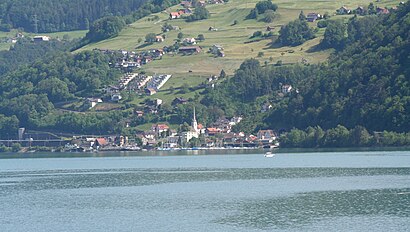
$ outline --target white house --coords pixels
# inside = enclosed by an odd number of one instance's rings
[[[122,98],[123,97],[119,94],[114,94],[111,96],[111,100],[114,102],[119,102]]]
[[[184,41],[185,42],[188,44],[193,45],[197,44],[196,43],[196,39],[194,38],[185,38]]]
[[[88,98],[87,100],[89,105],[90,105],[89,109],[93,108],[94,107],[99,103],[102,103],[103,102],[102,99],[96,98]]]
[[[285,93],[290,93],[292,90],[294,88],[290,85],[282,85],[281,89],[282,93],[287,94]]]
[[[35,36],[34,38],[33,36],[33,41],[36,42],[43,42],[50,41],[50,37],[48,36]]]
[[[271,143],[276,140],[276,134],[272,131],[274,130],[260,130],[257,135],[257,137],[258,141],[264,144],[269,143]]]

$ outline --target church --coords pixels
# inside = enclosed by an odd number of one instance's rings
[[[192,121],[191,124],[190,130],[185,132],[182,132],[181,137],[181,142],[183,146],[186,146],[191,139],[194,138],[199,138],[200,133],[204,133],[202,125],[197,123],[196,116],[195,108],[194,108]]]

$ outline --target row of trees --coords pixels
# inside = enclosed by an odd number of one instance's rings
[[[300,148],[336,147],[359,147],[382,146],[410,146],[410,133],[401,133],[382,131],[384,132],[375,132],[369,133],[363,126],[357,126],[350,130],[341,125],[324,131],[320,126],[313,127],[309,127],[305,130],[293,129],[289,132],[284,134],[280,137],[281,146],[285,147]]]

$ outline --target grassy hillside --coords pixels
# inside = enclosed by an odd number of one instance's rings
[[[265,40],[249,43],[251,35],[256,31],[266,32],[267,26],[274,27],[273,33],[277,35],[281,26],[297,18],[302,9],[305,14],[312,12],[334,14],[336,9],[344,5],[352,9],[362,6],[366,6],[372,1],[378,6],[388,7],[397,5],[401,1],[393,0],[382,0],[378,2],[367,0],[347,0],[343,1],[325,0],[273,0],[279,6],[277,19],[272,23],[268,24],[260,21],[252,20],[245,20],[246,16],[259,0],[231,0],[228,4],[210,5],[206,6],[211,14],[211,19],[187,23],[183,19],[169,20],[169,12],[182,8],[177,6],[160,13],[143,18],[132,24],[122,31],[118,37],[85,46],[80,50],[91,50],[95,48],[106,49],[116,49],[135,50],[139,51],[158,48],[168,45],[172,45],[175,41],[179,32],[184,33],[185,37],[196,37],[200,34],[205,35],[205,41],[198,44],[203,47],[203,53],[196,55],[185,56],[179,55],[165,55],[163,59],[150,63],[142,68],[149,73],[166,73],[173,74],[172,83],[167,83],[163,89],[165,90],[171,87],[178,87],[187,82],[191,84],[200,83],[209,75],[216,75],[223,69],[229,74],[233,73],[245,59],[257,57],[259,52],[263,52],[264,56],[257,58],[262,62],[275,63],[280,60],[284,63],[293,63],[300,62],[303,58],[312,63],[323,61],[329,56],[332,50],[320,51],[315,51],[314,47],[321,41],[324,30],[319,31],[316,38],[296,47],[279,47],[271,46],[271,40]],[[171,31],[166,33],[165,42],[149,45],[144,44],[145,35],[152,32],[158,34],[162,34],[161,27],[166,22],[174,26],[179,26],[182,31]],[[215,43],[224,46],[226,57],[216,58],[205,51]],[[208,31],[208,27],[215,27],[219,31]],[[239,21],[238,25],[232,25],[235,20]],[[347,16],[332,16],[335,19]],[[309,24],[313,27],[316,26],[314,22]],[[154,20],[154,16],[160,17]]]

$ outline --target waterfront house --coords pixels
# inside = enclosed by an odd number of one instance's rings
[[[257,136],[258,141],[263,144],[269,144],[276,140],[276,134],[272,131],[274,130],[259,130]]]
[[[191,139],[194,138],[198,138],[199,136],[198,132],[193,130],[189,130],[191,131],[182,132],[181,135],[181,142],[183,146],[186,146]]]
[[[178,147],[179,141],[180,141],[180,137],[178,136],[169,136],[166,143],[164,143],[164,148],[174,148]]]
[[[106,139],[104,138],[96,138],[92,146],[92,147],[96,149],[104,147],[108,145],[108,143]]]

